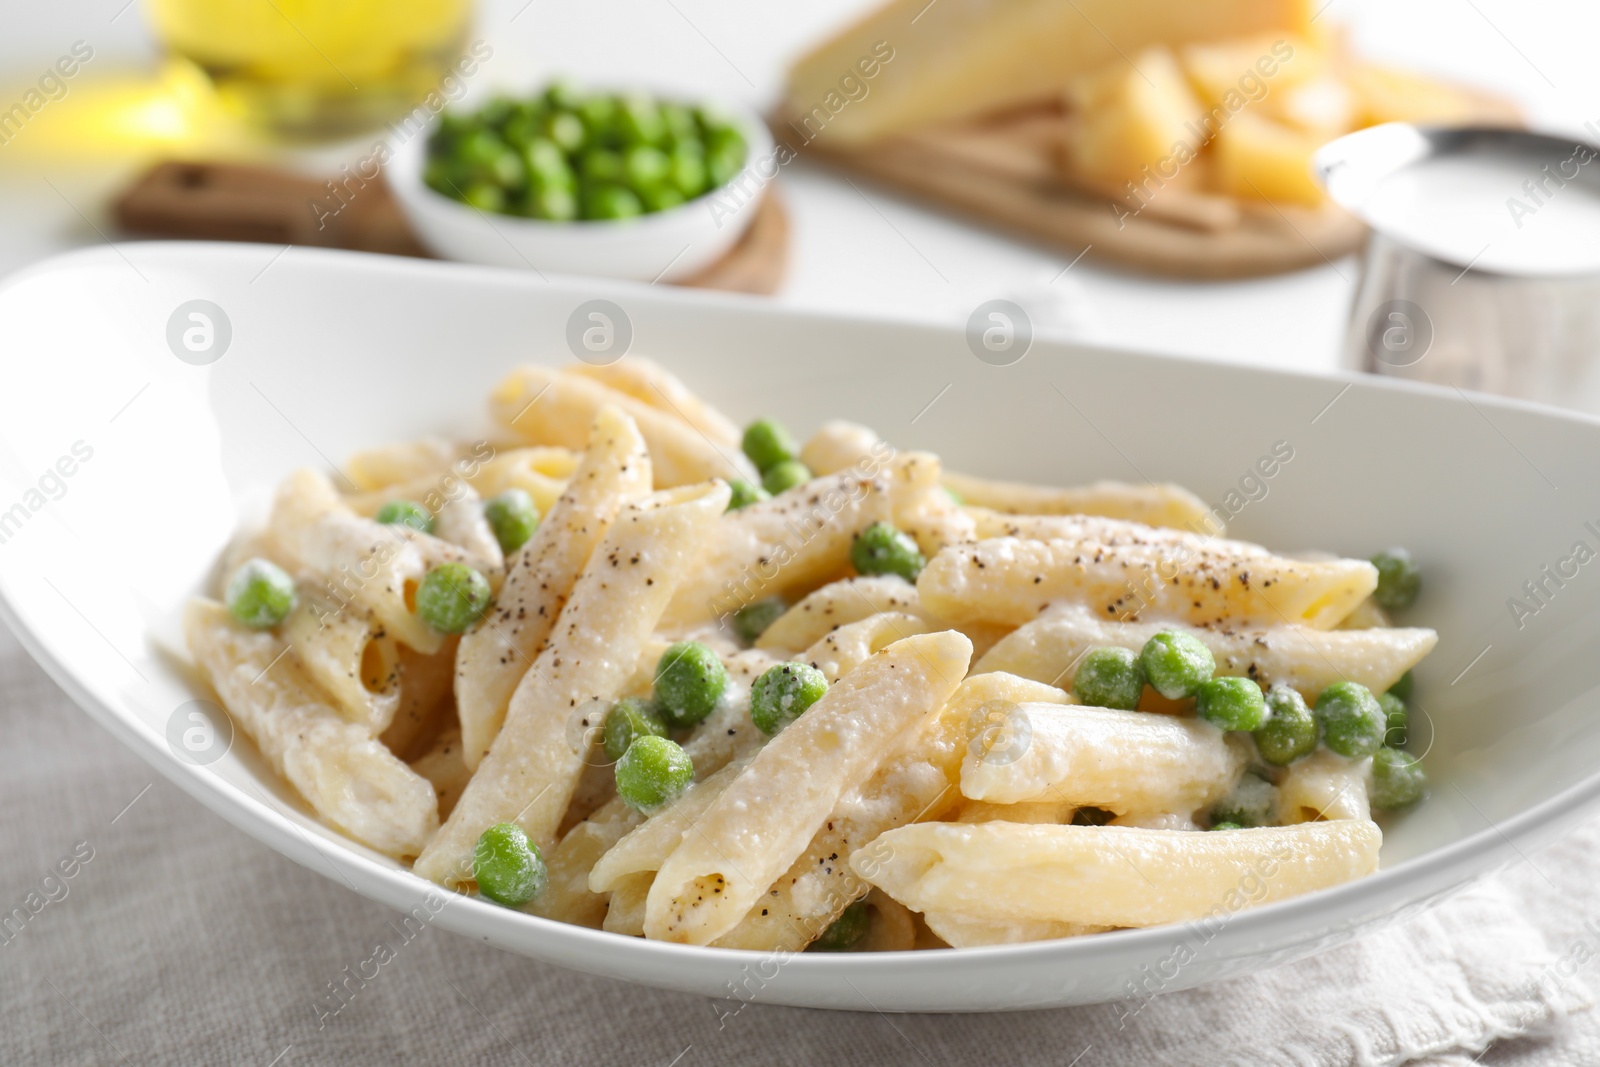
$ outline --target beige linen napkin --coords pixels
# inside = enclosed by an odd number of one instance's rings
[[[407,929],[397,914],[256,844],[164,781],[70,705],[6,632],[0,636],[0,920],[0,1064],[270,1064],[523,1064],[560,1063],[665,1065],[802,1064],[1003,1064],[1102,1067],[1157,1064],[1391,1064],[1429,1055],[1428,1065],[1600,1063],[1600,1031],[1593,1012],[1562,1020],[1589,1003],[1590,957],[1600,953],[1592,887],[1600,867],[1600,824],[1398,926],[1304,962],[1147,1001],[982,1017],[829,1013],[753,1005],[731,1015],[726,1004],[563,971],[431,928]],[[1496,1038],[1502,1042],[1476,1062],[1472,1057]]]

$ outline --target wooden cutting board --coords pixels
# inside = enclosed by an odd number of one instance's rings
[[[985,117],[980,121],[889,138],[856,149],[829,145],[825,132],[808,141],[800,124],[778,114],[772,121],[776,137],[798,147],[798,153],[1028,238],[1142,272],[1200,281],[1267,275],[1320,265],[1360,249],[1366,235],[1364,224],[1331,203],[1321,208],[1244,201],[1169,184],[1151,195],[1139,213],[1104,192],[1070,183],[1058,163],[1066,118],[1057,108],[1045,106]],[[1481,102],[1485,121],[1516,123],[1516,110],[1501,100],[1484,97]]]
[[[117,225],[128,234],[150,237],[303,245],[421,257],[432,256],[412,232],[382,175],[355,194],[342,210],[319,223],[308,204],[326,202],[329,195],[323,179],[269,167],[226,163],[173,161],[161,163],[145,173],[115,199],[112,210]],[[751,225],[738,244],[721,259],[692,276],[672,283],[681,286],[770,295],[781,285],[787,258],[789,226],[786,208],[775,186],[769,186]]]

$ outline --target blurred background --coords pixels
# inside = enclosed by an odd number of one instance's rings
[[[536,0],[350,0],[309,4],[286,0],[80,0],[36,5],[9,0],[0,41],[0,274],[70,248],[121,238],[112,202],[161,160],[240,160],[321,178],[359,164],[390,131],[382,127],[439,82],[441,64],[474,47],[482,63],[465,81],[474,101],[498,91],[535,91],[557,76],[752,106],[764,115],[780,106],[790,65],[818,43],[878,5],[871,0],[747,4],[715,0],[604,0],[583,4]],[[1018,299],[1031,309],[1037,333],[1066,332],[1116,345],[1303,369],[1335,367],[1360,269],[1357,257],[1335,242],[1303,267],[1241,280],[1176,279],[1078,256],[1069,243],[1033,238],[949,213],[897,188],[803,154],[780,170],[788,226],[775,300],[811,307],[965,322],[975,305],[992,298]],[[1510,104],[1535,128],[1580,134],[1586,122],[1600,122],[1600,70],[1592,60],[1600,7],[1575,0],[1532,6],[1507,0],[1330,0],[1314,14],[1319,26],[1346,36],[1349,54],[1423,73]],[[916,19],[932,26],[944,17],[933,0]],[[26,121],[5,125],[5,109],[23,102]],[[239,74],[244,55],[252,57],[255,82]]]

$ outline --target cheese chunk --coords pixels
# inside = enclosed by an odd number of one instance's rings
[[[1072,0],[892,0],[800,58],[791,71],[785,96],[788,110],[805,138],[825,136],[835,144],[857,143],[943,121],[954,120],[1059,93],[1072,79],[1160,44],[1170,46],[1280,32],[1306,34],[1313,12],[1309,0],[1215,0],[1204,4],[1181,0]]]
[[[1145,50],[1131,66],[1119,61],[1074,84],[1069,94],[1074,110],[1074,124],[1065,149],[1067,166],[1075,174],[1120,190],[1125,182],[1139,182],[1148,167],[1166,181],[1176,177],[1180,169],[1194,159],[1206,136],[1200,121],[1205,107],[1190,87],[1170,50],[1158,47]]]
[[[1234,116],[1218,133],[1214,140],[1212,178],[1218,191],[1246,200],[1265,200],[1277,206],[1293,205],[1315,207],[1323,202],[1323,192],[1311,172],[1311,157],[1322,140],[1315,135],[1246,111]]]

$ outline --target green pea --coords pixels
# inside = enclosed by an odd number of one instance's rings
[[[594,189],[590,196],[586,205],[586,217],[597,220],[619,220],[637,217],[643,213],[643,206],[637,195],[630,190],[618,185],[603,185]]]
[[[1406,806],[1420,799],[1426,788],[1426,777],[1420,761],[1409,754],[1390,747],[1384,747],[1374,753],[1372,764],[1372,785],[1370,800],[1373,809],[1390,810]]]
[[[577,113],[584,123],[590,144],[599,144],[614,133],[617,121],[617,107],[615,99],[608,95],[596,95],[585,99],[577,106]]]
[[[1240,824],[1233,822],[1226,821],[1222,822],[1215,822],[1210,826],[1210,830],[1215,831],[1234,830],[1238,830],[1243,828]]]
[[[574,178],[565,153],[552,141],[542,137],[532,139],[521,152],[525,167],[534,183],[543,185],[554,184],[572,185]]]
[[[523,150],[533,141],[543,139],[542,134],[543,124],[541,115],[531,109],[520,107],[507,121],[501,132],[502,138],[515,149]]]
[[[630,144],[659,145],[665,140],[666,130],[659,108],[653,100],[643,95],[629,95],[622,99],[619,111],[619,128],[625,140]]]
[[[422,504],[406,500],[393,500],[381,506],[374,517],[377,522],[384,524],[396,524],[405,526],[422,533],[431,533],[434,528],[434,517]]]
[[[252,629],[270,629],[281,623],[295,606],[296,598],[293,579],[282,569],[268,560],[257,557],[247,561],[234,572],[227,585],[224,600],[233,619]]]
[[[1360,759],[1372,755],[1382,747],[1387,727],[1387,718],[1381,705],[1366,687],[1354,682],[1342,681],[1329,686],[1319,695],[1314,708],[1323,742],[1334,753],[1352,759]]]
[[[670,159],[669,182],[687,199],[692,199],[706,192],[708,177],[704,152],[697,142],[684,142],[673,149]]]
[[[668,731],[666,724],[651,701],[637,697],[627,697],[613,704],[606,717],[603,732],[603,748],[607,758],[614,762],[621,759],[635,740],[643,736],[665,737]]]
[[[554,221],[572,221],[579,216],[579,200],[571,189],[557,185],[551,185],[534,190],[525,204],[526,213],[532,217]]]
[[[506,199],[503,191],[499,186],[483,181],[476,181],[467,185],[462,193],[461,199],[468,205],[482,212],[491,213],[502,213],[506,206]]]
[[[1280,684],[1271,687],[1266,694],[1267,719],[1253,732],[1257,748],[1263,760],[1274,765],[1286,765],[1315,751],[1318,741],[1318,726],[1314,715],[1299,692],[1288,685]]]
[[[1199,687],[1196,694],[1196,714],[1224,730],[1233,731],[1252,731],[1259,727],[1266,718],[1266,703],[1260,686],[1250,678],[1232,677],[1221,677],[1208,680]]]
[[[914,583],[927,562],[913,539],[889,523],[880,521],[873,523],[854,536],[851,546],[851,563],[861,575],[895,575]]]
[[[1108,646],[1095,648],[1085,654],[1079,664],[1072,685],[1076,699],[1087,705],[1127,710],[1137,709],[1146,680],[1138,655],[1129,649]]]
[[[824,696],[828,689],[828,682],[820,670],[807,664],[791,662],[772,666],[758,678],[751,689],[751,718],[755,725],[768,737],[776,734]]]
[[[1391,692],[1380,693],[1376,698],[1385,715],[1385,745],[1402,749],[1408,741],[1409,711],[1405,702]]]
[[[462,633],[480,618],[490,606],[492,595],[490,585],[484,576],[464,563],[450,562],[434,567],[424,578],[416,592],[416,611],[421,620],[436,632],[447,634]]]
[[[553,109],[574,110],[581,106],[584,97],[574,82],[564,78],[552,82],[545,89],[541,99],[544,105]]]
[[[501,823],[489,827],[479,837],[473,852],[473,874],[481,894],[494,902],[511,907],[520,907],[537,898],[545,888],[548,880],[547,870],[538,847],[528,839],[524,829],[513,823]]]
[[[582,148],[587,138],[586,128],[579,116],[569,111],[557,111],[546,116],[543,128],[544,135],[561,149],[569,153],[576,152]]]
[[[659,659],[655,674],[655,696],[662,713],[672,725],[680,727],[692,726],[704,720],[715,708],[729,684],[726,669],[714,651],[701,642],[685,641],[670,645]]]
[[[1214,827],[1217,822],[1228,823],[1241,827],[1256,827],[1276,824],[1277,800],[1277,789],[1272,783],[1253,773],[1245,773],[1228,794],[1214,805],[1209,815]]]
[[[788,609],[783,601],[775,598],[769,598],[745,606],[734,614],[734,628],[743,640],[751,644],[778,618]]]
[[[731,493],[728,511],[737,510],[762,500],[771,499],[771,494],[761,487],[742,479],[731,479],[729,483]]]
[[[865,901],[859,900],[847,906],[827,929],[808,946],[808,950],[823,952],[853,951],[863,942],[870,930],[871,919],[870,910]]]
[[[1399,611],[1411,606],[1416,599],[1420,590],[1421,581],[1419,571],[1409,552],[1402,548],[1394,548],[1373,556],[1371,561],[1378,571],[1378,582],[1372,598],[1386,611]]]
[[[665,737],[646,734],[635,738],[616,764],[615,777],[618,795],[631,807],[645,813],[652,813],[678,797],[692,782],[694,774],[692,762],[680,746]]]
[[[1143,647],[1140,658],[1149,684],[1164,697],[1175,700],[1194,696],[1200,685],[1211,678],[1215,669],[1214,657],[1206,645],[1192,635],[1181,631],[1164,631],[1151,637]]]
[[[701,137],[700,130],[692,109],[683,105],[669,102],[660,104],[658,109],[666,135],[667,142],[673,146],[688,142],[698,143]]]
[[[742,450],[759,471],[763,473],[780,463],[798,459],[799,445],[785,427],[772,419],[761,419],[752,423],[745,429],[742,440]]]
[[[668,156],[659,149],[648,145],[635,145],[624,152],[624,170],[627,184],[638,192],[664,182],[668,176],[671,164]]]
[[[463,180],[452,160],[445,158],[434,158],[429,160],[424,169],[424,182],[429,188],[448,196],[455,197],[458,188]]]
[[[431,153],[437,156],[447,154],[468,133],[476,127],[472,119],[458,112],[446,111],[441,116],[428,144]]]
[[[767,469],[763,474],[763,487],[774,496],[811,481],[812,473],[806,465],[797,460],[786,460]]]
[[[496,95],[479,108],[476,118],[481,125],[498,127],[502,125],[509,119],[516,105],[515,101],[505,95]]]
[[[674,187],[665,183],[640,189],[639,194],[647,212],[661,212],[680,206],[685,202],[685,197]]]
[[[520,488],[512,488],[492,497],[484,503],[484,514],[504,554],[509,555],[523,546],[533,535],[539,523],[539,513],[530,495]]]
[[[1403,701],[1409,702],[1412,697],[1414,686],[1414,677],[1412,669],[1408,669],[1387,691]]]
[[[958,507],[966,506],[967,501],[963,495],[949,486],[942,486],[943,490],[951,503]]]
[[[717,150],[710,153],[707,160],[708,184],[712,187],[719,187],[728,183],[742,170],[744,163],[744,149],[741,147],[736,150]]]
[[[623,153],[605,148],[591,148],[583,153],[578,160],[578,171],[583,178],[593,183],[620,183],[625,181],[626,175]]]

